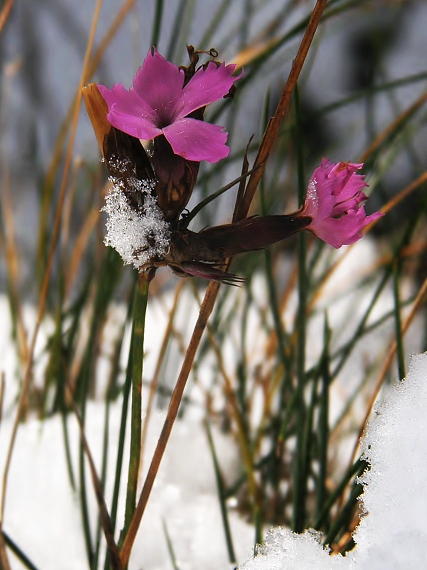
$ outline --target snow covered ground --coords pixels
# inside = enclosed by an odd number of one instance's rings
[[[267,570],[316,568],[417,569],[427,567],[427,419],[427,354],[414,357],[407,379],[394,387],[378,407],[362,442],[362,449],[372,468],[361,478],[364,485],[363,504],[366,514],[355,534],[357,546],[347,557],[331,556],[321,546],[318,537],[312,530],[298,536],[286,529],[273,529],[267,534],[266,541],[256,558],[252,560],[254,529],[230,508],[231,530],[240,570]],[[176,424],[136,541],[129,568],[133,570],[172,570],[163,527],[165,521],[180,570],[216,570],[229,567],[212,462],[200,413],[195,410]],[[61,419],[53,417],[42,422],[31,418],[19,428],[9,479],[3,528],[40,570],[87,570],[87,565],[78,497],[70,485],[66,467]],[[3,320],[0,338],[0,366],[6,376],[6,395],[3,420],[0,429],[0,467],[2,472],[13,419],[13,400],[17,385],[14,375],[16,364],[15,350],[11,344],[7,300],[0,296],[0,310]],[[103,401],[93,401],[87,407],[86,432],[96,463],[100,466],[105,407]],[[160,334],[154,332],[164,326],[166,310],[154,301],[149,304],[146,370],[147,378],[151,375],[158,351]],[[214,430],[215,447],[225,476],[232,480],[238,471],[238,454],[228,437]],[[111,501],[121,405],[112,405],[110,419],[111,433],[106,490],[107,504]],[[162,425],[164,411],[158,410],[152,415],[142,470],[147,468]],[[70,415],[69,424],[73,467],[77,472],[79,435],[75,419]],[[96,505],[88,477],[89,499],[92,529],[96,521]],[[369,240],[363,240],[363,256],[360,248],[354,259],[369,260]],[[25,313],[26,323],[34,322],[34,309],[27,307]],[[12,570],[19,570],[24,567],[11,555]],[[378,348],[370,337],[367,341],[374,354]],[[187,324],[195,317],[186,306]],[[123,521],[123,502],[119,507],[118,520]],[[342,265],[342,280],[347,280],[346,266]],[[336,327],[335,315],[331,312],[331,321]],[[333,285],[340,286],[338,274]],[[347,318],[340,308],[341,318]]]
[[[265,546],[254,560],[250,560],[253,535],[253,529],[235,513],[230,512],[232,533],[239,560],[243,562],[239,570],[256,570],[362,568],[366,570],[393,569],[419,569],[427,567],[427,420],[427,354],[414,356],[407,379],[395,387],[379,407],[363,439],[362,448],[372,467],[362,478],[364,486],[363,503],[366,514],[354,536],[358,546],[346,557],[338,556],[332,557],[322,548],[313,530],[297,536],[287,529],[273,529],[267,534]],[[200,422],[181,422],[176,427],[140,531],[131,560],[130,569],[165,570],[171,567],[161,520],[166,522],[181,569],[227,569],[228,565],[211,459],[204,440],[205,435]],[[21,427],[13,462],[6,506],[5,529],[40,569],[87,569],[78,503],[68,484],[60,419],[56,417],[41,423],[33,419]],[[104,410],[102,404],[90,404],[87,429],[91,446],[96,451],[102,432]],[[215,441],[226,474],[234,469],[237,459],[226,439],[217,432]],[[149,457],[161,424],[160,414],[153,418],[147,453]],[[11,421],[2,424],[1,442],[2,462]],[[76,425],[71,421],[72,447],[77,450],[78,433]],[[119,407],[112,409],[112,425],[118,427]],[[12,557],[12,569],[20,569],[22,565]],[[97,511],[92,497],[92,513]]]
[[[253,560],[241,565],[238,570],[303,570],[315,568],[319,570],[360,568],[366,570],[419,570],[427,567],[427,422],[426,418],[427,400],[427,354],[413,356],[411,367],[406,380],[395,386],[381,405],[376,408],[376,412],[362,440],[362,449],[371,466],[361,479],[364,486],[363,506],[366,513],[354,535],[357,547],[345,557],[339,556],[331,557],[320,545],[319,538],[313,530],[301,535],[297,535],[286,529],[272,529],[267,536],[265,545],[259,555]]]

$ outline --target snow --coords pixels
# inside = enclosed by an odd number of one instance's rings
[[[228,558],[218,498],[216,481],[201,408],[192,401],[187,407],[185,420],[176,423],[138,534],[128,569],[173,570],[163,528],[164,520],[181,570],[228,568]],[[78,492],[72,491],[67,471],[61,418],[57,415],[42,421],[30,416],[19,428],[8,479],[3,529],[40,570],[87,570],[88,566],[84,542]],[[13,422],[17,383],[15,375],[17,368],[16,350],[11,340],[11,324],[7,298],[0,295],[0,312],[4,318],[0,334],[1,370],[5,372],[6,390],[4,413],[0,427],[0,473],[2,477]],[[172,299],[167,299],[160,303],[153,297],[147,309],[147,326],[150,332],[146,339],[146,352],[144,364],[144,377],[152,378]],[[99,474],[104,424],[105,406],[102,400],[102,382],[107,376],[106,363],[98,373],[100,377],[97,401],[89,402],[86,413],[86,434]],[[239,468],[237,450],[230,440],[211,425],[213,437],[224,479],[231,482]],[[121,410],[119,403],[112,405],[110,412],[110,434],[106,489],[107,506],[111,502]],[[237,538],[235,549],[239,560],[247,559],[252,552],[254,529],[231,509],[229,514],[231,531]],[[165,412],[157,409],[151,415],[143,461],[142,481],[147,470],[164,421]],[[67,418],[74,475],[78,479],[79,430],[72,414]],[[110,340],[119,332],[127,310],[120,306],[111,306],[108,331]],[[118,526],[123,521],[125,489],[129,443],[125,442],[125,454],[118,514]],[[96,524],[97,508],[88,471],[86,472],[92,535]],[[41,355],[47,334],[51,333],[52,323],[46,323],[42,328],[38,344],[36,374],[42,369]],[[34,308],[26,304],[23,311],[25,323],[31,331],[36,316]],[[182,307],[190,326],[197,314],[194,302],[192,307]],[[21,570],[25,567],[10,553],[11,570]],[[148,402],[148,389],[144,388],[143,403]],[[182,325],[182,333],[186,333],[186,327]],[[103,556],[99,568],[103,567]]]
[[[181,570],[195,569],[216,570],[220,567],[227,568],[228,561],[212,460],[206,441],[206,434],[201,421],[177,422],[139,531],[128,569],[172,570],[162,523],[165,521]],[[72,491],[67,474],[61,420],[56,416],[41,423],[33,418],[20,428],[9,479],[4,528],[6,532],[24,551],[38,568],[57,570],[87,570],[88,566],[85,551],[78,495]],[[88,405],[86,429],[90,446],[99,470],[105,406],[100,403],[92,403]],[[231,531],[240,537],[236,549],[240,560],[250,556],[254,530],[235,513],[230,512]],[[215,444],[225,475],[237,470],[237,456],[226,437],[214,430]],[[146,470],[163,423],[163,414],[156,413],[151,420],[144,460],[144,471]],[[74,473],[78,473],[78,450],[79,434],[74,417],[69,417],[69,425]],[[107,504],[111,503],[115,460],[116,440],[111,438],[108,465],[109,476],[106,487]],[[97,509],[89,476],[87,482],[92,532],[95,528]],[[9,439],[11,423],[6,421],[2,427],[0,462],[4,465],[5,444]],[[111,411],[111,434],[118,434],[121,407],[115,404]],[[122,475],[122,499],[125,495],[125,482],[128,459],[126,455]],[[19,570],[24,567],[11,555],[12,570]],[[118,521],[124,520],[124,501],[119,504]],[[63,561],[72,560],[70,565]]]
[[[321,545],[321,537],[311,529],[299,536],[284,528],[271,529],[254,559],[252,554],[254,530],[234,509],[229,512],[232,535],[240,570],[325,569],[418,569],[427,567],[427,418],[427,354],[414,356],[406,380],[394,386],[377,406],[361,443],[361,447],[372,468],[360,479],[364,486],[363,507],[367,513],[354,535],[357,546],[346,557],[330,555]],[[176,424],[148,505],[129,565],[130,570],[173,570],[162,524],[164,519],[181,570],[229,570],[229,566],[211,457],[203,424],[203,387],[194,386],[185,417]],[[42,422],[32,417],[19,427],[7,490],[4,529],[38,567],[47,570],[87,569],[78,496],[71,489],[66,468],[61,420],[57,415]],[[11,430],[17,386],[15,374],[18,368],[15,348],[9,339],[11,326],[7,298],[0,296],[0,310],[3,320],[0,338],[1,370],[5,372],[6,396],[0,432],[0,465],[2,471]],[[164,298],[162,302],[152,298],[147,309],[147,328],[150,332],[146,339],[145,377],[152,377],[172,298]],[[85,431],[99,471],[105,409],[100,388],[97,392],[97,400],[88,404]],[[224,477],[231,482],[239,468],[237,450],[230,440],[212,426],[216,450]],[[115,404],[111,408],[108,471],[106,490],[107,505],[111,503],[117,437],[121,407]],[[147,470],[164,418],[164,412],[157,409],[151,417],[143,464],[143,473]],[[196,305],[187,299],[177,308],[180,330],[186,340],[197,313]],[[68,419],[73,467],[77,474],[79,434],[75,420],[71,415]],[[348,264],[342,263],[334,281],[323,290],[325,303],[347,279]],[[388,336],[373,332],[364,348],[372,358],[378,357]],[[112,306],[111,310],[109,334],[114,337],[121,329],[126,309]],[[47,321],[43,323],[37,351],[36,370],[43,367],[41,352],[52,325]],[[328,313],[335,329],[341,326],[347,316],[338,297],[335,310]],[[359,355],[343,375],[348,383],[357,384],[351,376],[362,374]],[[88,477],[89,510],[93,530],[97,511],[91,483]],[[23,311],[25,324],[31,331],[35,318],[34,307],[25,306]],[[369,239],[363,239],[364,255],[353,255],[365,264],[376,261],[369,257]],[[236,352],[235,339],[222,347],[225,362]],[[258,334],[252,354],[261,360],[264,346]],[[10,554],[12,570],[20,570],[24,567]],[[309,330],[313,351],[318,349],[314,332]],[[123,521],[123,503],[119,504],[118,522]],[[248,330],[257,330],[255,315],[249,314],[255,320]],[[125,456],[122,482],[124,486],[127,460]],[[263,297],[262,288],[257,286],[261,307]],[[331,406],[339,408],[338,394]],[[177,367],[173,358],[168,360],[168,366]],[[201,364],[205,367],[210,364],[206,358]],[[319,312],[319,327],[324,324]],[[99,376],[109,377],[105,370]],[[143,402],[148,400],[144,389]],[[204,368],[203,376],[211,374]],[[105,369],[109,355],[105,354]]]
[[[357,547],[345,557],[339,556],[332,557],[321,546],[320,537],[313,531],[307,531],[300,536],[288,530],[279,528],[270,531],[263,546],[254,559],[240,566],[238,570],[304,570],[314,568],[321,570],[340,568],[347,570],[358,568],[366,570],[404,570],[427,568],[427,452],[427,354],[413,356],[407,378],[392,389],[390,393],[376,409],[373,417],[361,441],[361,448],[371,467],[360,479],[364,486],[362,498],[366,513],[354,535]]]
[[[123,180],[115,177],[110,177],[111,187],[106,197],[106,203],[103,209],[108,215],[107,224],[107,233],[104,241],[105,245],[113,247],[121,256],[125,264],[132,264],[136,269],[140,269],[152,258],[164,255],[170,243],[170,226],[164,219],[162,210],[158,207],[156,197],[151,194],[156,181],[146,181],[131,177],[127,179],[127,187],[125,188]],[[125,193],[125,190],[139,196],[144,205],[138,207],[131,207]],[[126,164],[122,167],[125,171]]]

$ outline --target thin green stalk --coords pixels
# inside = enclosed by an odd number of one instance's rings
[[[359,90],[351,95],[334,102],[328,104],[315,111],[312,115],[307,116],[305,120],[315,120],[319,117],[323,116],[328,113],[335,111],[340,108],[348,106],[353,103],[357,102],[368,94],[375,94],[396,89],[400,87],[406,87],[414,83],[425,81],[427,78],[427,73],[425,72],[409,75],[383,84],[371,86],[368,88]]]
[[[163,10],[163,4],[164,4],[163,0],[157,0],[156,2],[152,33],[151,45],[157,47],[158,45],[160,35]]]
[[[80,490],[80,502],[82,521],[84,538],[89,567],[91,570],[95,570],[94,566],[95,554],[94,548],[92,542],[89,514],[89,510],[87,496],[85,467],[84,456],[84,449],[82,444],[79,445],[79,468]],[[81,413],[82,422],[85,423],[85,414],[86,408],[83,406]]]
[[[359,497],[363,491],[363,487],[362,484],[355,482],[351,490],[350,495],[346,503],[340,511],[339,515],[338,515],[324,541],[325,545],[331,544],[336,537],[346,531],[351,520],[354,509],[358,502]],[[362,461],[361,464],[361,468],[359,469],[358,476],[362,474],[366,466],[366,462]]]
[[[168,47],[166,53],[166,60],[171,61],[178,61],[179,57],[176,57],[177,47],[180,43],[185,44],[184,42],[180,42],[180,36],[183,17],[183,14],[185,18],[186,8],[188,0],[181,0],[176,11],[171,33],[170,34]]]
[[[70,445],[67,420],[68,415],[65,409],[61,413],[62,424],[64,441],[64,447],[66,459],[67,470],[71,486],[73,491],[76,491],[76,485],[71,456]]]
[[[38,570],[37,568],[25,554],[11,538],[10,538],[6,532],[2,531],[3,538],[5,543],[25,567],[30,570]]]
[[[112,248],[108,248],[102,262],[99,277],[99,285],[97,289],[89,335],[81,368],[76,381],[75,398],[79,402],[81,419],[84,426],[85,420],[86,406],[90,391],[93,386],[94,376],[93,372],[97,356],[97,340],[104,324],[107,312],[120,272],[119,268],[120,258]],[[81,441],[79,451],[80,501],[84,536],[88,559],[90,568],[94,568],[95,558],[95,550],[92,541],[89,512],[87,497],[85,467],[85,451]]]
[[[131,339],[129,354],[126,372],[126,377],[123,389],[122,409],[117,450],[116,469],[111,510],[111,523],[114,532],[116,525],[117,513],[120,490],[120,486],[123,462],[124,449],[126,430],[126,426],[128,414],[128,405],[132,380],[132,365],[133,339]],[[107,550],[104,567],[104,570],[109,570],[111,567],[109,554]],[[128,318],[130,315],[132,303],[129,303]]]
[[[330,357],[329,348],[331,333],[328,323],[327,315],[326,314],[324,329],[324,348],[320,363],[321,389],[319,407],[318,432],[319,464],[319,472],[317,481],[316,496],[316,519],[319,517],[326,499],[327,493],[326,485],[329,435],[329,396],[330,376],[329,363]]]
[[[402,331],[401,312],[400,292],[399,281],[399,273],[400,265],[397,259],[393,265],[393,280],[394,302],[395,329],[396,341],[396,352],[398,367],[399,379],[403,380],[405,378],[406,374],[403,339]]]
[[[306,407],[304,399],[304,390],[305,378],[304,374],[305,356],[305,341],[306,325],[305,321],[306,295],[305,270],[306,246],[306,235],[302,233],[298,236],[299,240],[298,252],[299,262],[299,282],[298,286],[299,294],[298,327],[297,366],[297,394],[296,398],[297,428],[297,453],[295,462],[294,479],[293,529],[296,532],[303,532],[305,520],[306,482],[306,477],[305,450],[306,443],[305,438]]]
[[[220,504],[222,520],[223,524],[226,541],[229,560],[231,565],[236,565],[236,557],[233,545],[230,526],[229,523],[226,502],[226,491],[217,456],[208,420],[205,422],[209,445],[213,460],[216,479]]]
[[[135,513],[127,534],[124,540],[121,552],[121,559],[123,567],[127,566],[135,538],[160,466],[161,460],[164,454],[174,423],[176,419],[188,377],[194,361],[195,355],[203,333],[206,327],[208,318],[211,314],[218,292],[220,284],[216,282],[210,282],[206,292],[192,336],[173,392],[165,421],[143,486]]]
[[[132,355],[132,379],[131,422],[130,454],[128,476],[124,526],[122,534],[122,540],[126,535],[135,510],[141,450],[142,418],[142,378],[144,347],[145,320],[149,289],[150,275],[146,272],[139,273],[135,291],[133,314],[132,344],[133,342]]]
[[[181,224],[180,227],[188,227],[189,224],[204,207],[227,191],[252,174],[253,170],[249,170],[232,181],[215,192],[211,194],[205,198],[200,202],[186,215]]]
[[[169,45],[166,58],[170,61],[175,60],[177,63],[183,61],[187,55],[186,45],[188,42],[188,38],[191,37],[191,29],[194,19],[194,14],[197,2],[196,0],[181,0],[176,12],[173,30],[170,36]]]
[[[210,20],[209,24],[204,34],[199,43],[201,49],[209,49],[210,45],[209,45],[215,32],[219,28],[222,21],[226,16],[227,11],[231,4],[232,4],[232,0],[222,0],[221,4],[217,6],[212,3],[212,8],[216,8],[216,12]]]
[[[270,305],[277,337],[279,358],[281,360],[284,371],[288,370],[289,366],[289,360],[286,351],[286,334],[280,313],[280,309],[277,297],[276,285],[274,279],[272,254],[270,248],[266,248],[264,252],[265,259],[266,277],[270,301]],[[261,210],[261,214],[264,216],[268,214],[264,180],[262,178],[259,185],[259,195]],[[267,128],[269,118],[270,94],[268,91],[264,104],[263,131]],[[283,382],[286,386],[286,377]]]
[[[163,529],[167,544],[168,550],[173,568],[175,570],[180,570],[180,568],[177,562],[172,542],[167,528],[166,521],[162,518],[162,523]]]
[[[107,397],[105,407],[104,429],[102,449],[102,463],[100,477],[100,481],[102,489],[105,489],[107,470],[107,466],[109,442],[110,407],[111,399]],[[98,564],[100,552],[102,529],[102,525],[101,514],[98,517],[98,523],[96,533],[95,545],[96,549],[95,554],[95,561],[94,566],[98,569]]]
[[[306,258],[307,246],[305,233],[301,232],[298,236],[298,294],[299,300],[297,322],[298,331],[297,352],[297,403],[296,407],[297,419],[297,453],[295,462],[294,477],[293,529],[296,532],[302,532],[304,528],[306,507],[306,503],[307,467],[305,458],[306,438],[306,412],[304,398],[305,366],[306,325],[307,291],[307,281]],[[296,130],[296,137],[298,172],[298,200],[300,205],[304,203],[305,195],[304,175],[301,138],[299,134],[299,99],[297,86],[295,86],[294,94],[295,98]]]
[[[356,475],[361,475],[367,467],[368,465],[366,461],[359,458],[347,471],[343,477],[340,483],[329,497],[313,527],[318,530],[322,527],[326,519],[330,514],[332,507],[342,494],[349,483],[350,479]],[[328,544],[325,541],[324,544]]]
[[[246,348],[245,350],[248,313],[251,298],[250,293],[250,287],[246,285],[247,294],[245,298],[245,302],[240,327],[241,348],[237,364],[237,378],[238,382],[236,392],[237,399],[240,409],[243,430],[244,430],[247,441],[250,441],[250,432],[248,419],[247,384],[248,376],[246,362]]]
[[[292,414],[295,408],[296,403],[298,394],[298,390],[294,390],[290,398],[284,414],[283,420],[281,424],[276,446],[276,454],[279,455],[281,448],[286,437],[287,431]]]

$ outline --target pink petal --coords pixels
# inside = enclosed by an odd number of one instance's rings
[[[223,131],[223,127],[207,123],[195,119],[185,118],[176,121],[171,125],[163,129],[163,133],[171,145],[174,152],[187,160],[199,162],[203,160],[214,163],[228,156],[230,150],[225,144],[228,135]]]
[[[130,114],[121,110],[114,104],[107,117],[111,125],[124,132],[139,139],[148,140],[152,139],[162,134],[162,130],[154,126],[150,120],[140,116]]]
[[[349,245],[355,242],[362,237],[361,230],[364,226],[363,222],[358,221],[357,215],[353,214],[349,214],[337,219],[331,218],[323,220],[318,224],[310,229],[321,239],[333,247],[338,249],[343,245]]]
[[[112,90],[102,85],[98,85],[98,88],[101,94],[108,106],[110,112],[114,105],[124,112],[130,113],[135,115],[139,115],[151,120],[155,120],[156,114],[155,112],[131,87],[130,91],[126,90],[122,84],[115,84]]]
[[[232,64],[227,66],[223,63],[218,67],[214,62],[210,62],[206,69],[200,68],[181,91],[179,104],[176,107],[176,119],[185,117],[195,110],[205,106],[220,99],[228,93],[235,81],[239,79],[241,75],[237,77],[232,76],[236,66]]]
[[[184,80],[184,71],[179,69],[177,66],[169,62],[155,50],[153,54],[150,50],[143,64],[138,70],[133,82],[134,89],[141,99],[142,99],[155,111],[162,124],[157,123],[157,126],[163,127],[172,122],[176,112],[176,106],[180,101]]]
[[[367,217],[362,202],[368,199],[362,190],[366,185],[363,175],[355,173],[364,165],[349,163],[339,163],[335,164],[323,159],[320,167],[316,168],[310,180],[305,204],[301,215],[308,215],[312,217],[312,221],[308,229],[314,233],[321,239],[335,248],[352,244],[363,236],[362,229],[371,222],[382,215],[378,212]]]

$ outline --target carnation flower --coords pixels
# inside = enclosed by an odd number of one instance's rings
[[[199,232],[191,231],[179,216],[188,200],[197,177],[198,163],[172,153],[172,147],[164,135],[156,137],[153,146],[153,155],[150,160],[138,138],[112,126],[107,119],[108,104],[95,84],[89,84],[83,91],[86,104],[112,183],[104,209],[109,214],[105,243],[115,248],[126,263],[132,264],[140,271],[154,271],[159,267],[167,265],[179,276],[194,276],[236,285],[243,280],[238,276],[223,270],[227,259],[243,253],[263,249],[301,231],[309,230],[330,245],[336,248],[353,243],[362,237],[364,227],[381,216],[379,212],[366,216],[363,203],[367,198],[362,189],[367,186],[363,175],[356,173],[364,165],[343,162],[333,163],[325,159],[314,171],[309,183],[305,203],[298,211],[284,215],[255,216],[227,224],[206,228]],[[194,66],[186,75],[189,80],[181,91],[201,72],[194,72]],[[197,115],[203,117],[203,109],[198,109]],[[167,66],[171,65],[157,54]],[[155,51],[150,61],[156,59]],[[194,122],[204,124],[199,119]]]
[[[207,105],[227,95],[237,78],[232,76],[236,66],[232,65],[218,64],[212,61],[197,70],[187,83],[184,70],[169,62],[154,49],[148,53],[143,64],[138,70],[129,91],[121,84],[115,84],[113,90],[98,84],[99,91],[108,105],[108,121],[116,128],[134,137],[145,140],[150,140],[163,135],[171,145],[173,152],[187,160],[198,162],[204,160],[214,163],[228,156],[230,149],[226,146],[227,134],[221,126],[209,124],[190,116],[195,111],[202,109]]]
[[[324,158],[320,166],[315,169],[309,183],[305,203],[301,212],[301,216],[310,216],[313,220],[306,229],[317,235],[321,239],[335,248],[339,248],[343,245],[349,245],[359,240],[363,235],[362,229],[370,223],[383,215],[380,211],[367,216],[365,212],[363,203],[367,198],[362,189],[368,185],[364,182],[364,176],[356,173],[364,164],[343,163],[333,163]]]

